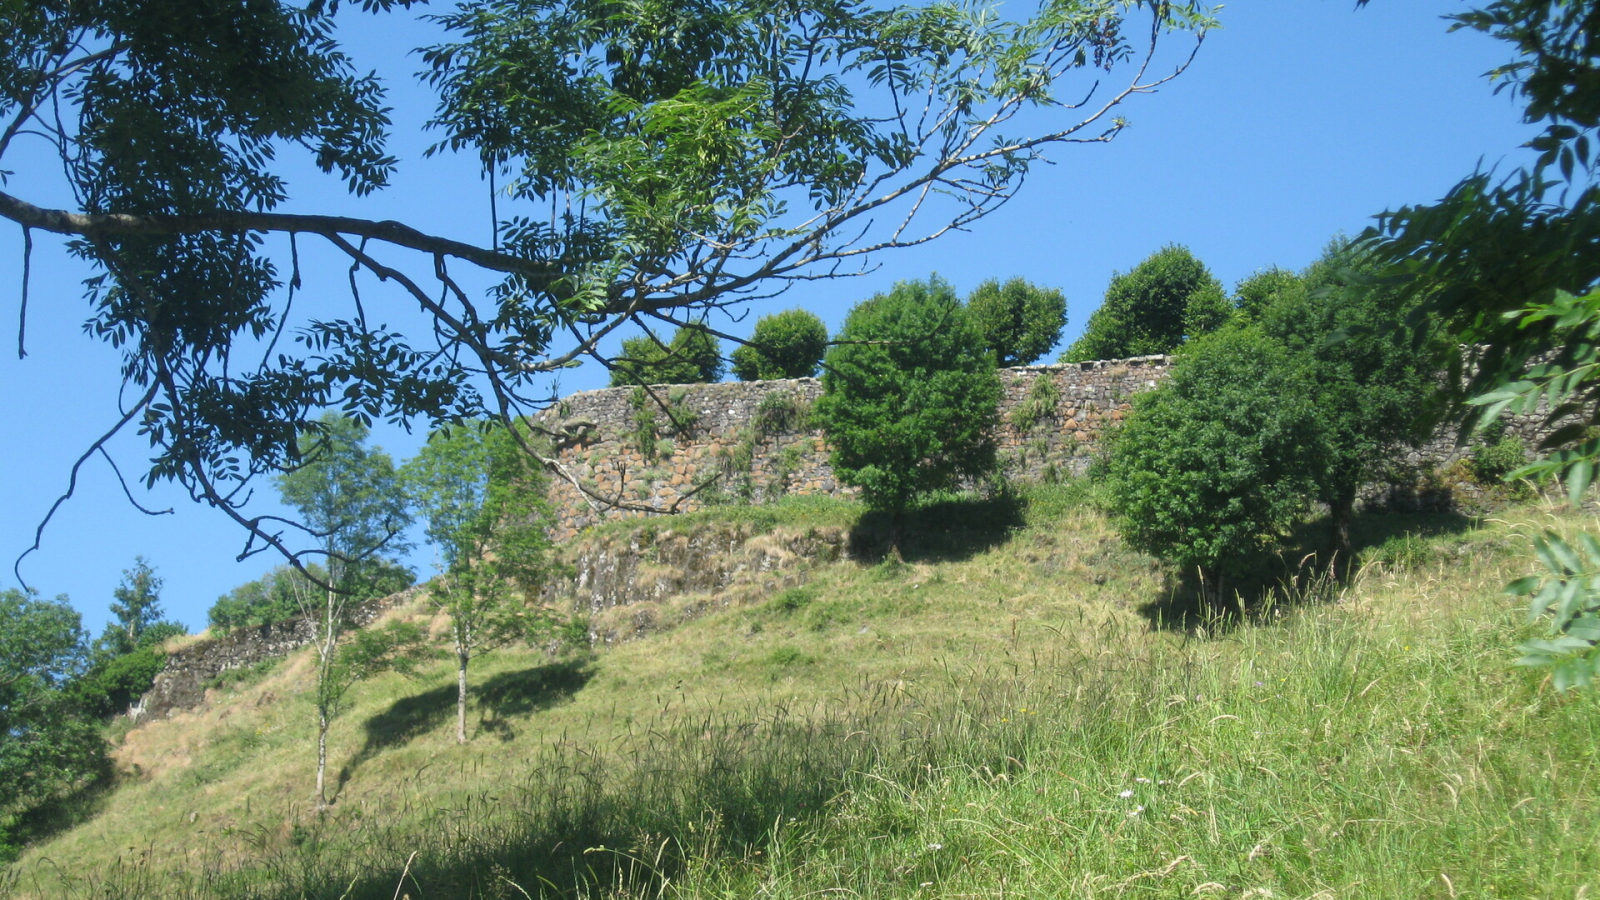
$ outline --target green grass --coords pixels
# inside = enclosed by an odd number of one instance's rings
[[[1600,890],[1600,708],[1595,694],[1554,695],[1538,673],[1511,668],[1521,617],[1498,587],[1532,567],[1521,538],[1536,524],[1571,530],[1581,521],[1532,507],[1481,525],[1427,518],[1364,520],[1359,574],[1347,586],[1300,583],[1256,605],[1250,619],[1207,619],[1176,628],[1159,614],[1173,587],[1160,567],[1120,546],[1100,515],[1067,488],[1024,505],[1019,524],[997,514],[988,537],[971,521],[945,528],[904,564],[845,561],[817,570],[809,582],[584,660],[507,653],[484,660],[471,745],[453,746],[449,672],[443,667],[414,683],[391,677],[363,685],[335,731],[335,770],[343,773],[339,804],[321,819],[309,810],[309,704],[296,692],[305,672],[296,659],[208,711],[133,731],[120,752],[124,767],[142,762],[94,820],[29,851],[4,877],[15,895],[90,897],[432,898],[589,897],[1320,897],[1580,897]]]

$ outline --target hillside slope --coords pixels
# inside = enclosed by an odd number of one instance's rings
[[[123,776],[89,820],[35,847],[0,878],[1,892],[21,896],[308,897],[745,896],[1332,897],[1569,897],[1600,889],[1600,705],[1593,695],[1553,696],[1537,674],[1509,668],[1520,620],[1498,588],[1529,568],[1521,535],[1534,523],[1575,527],[1567,514],[1529,507],[1477,528],[1453,518],[1369,517],[1361,572],[1348,587],[1304,584],[1246,624],[1185,621],[1166,572],[1125,547],[1071,485],[1039,492],[1028,504],[954,502],[922,511],[923,538],[902,566],[843,558],[787,580],[680,598],[663,627],[589,657],[504,650],[476,666],[472,743],[452,743],[453,676],[445,663],[413,682],[389,675],[357,687],[331,738],[338,802],[325,817],[311,810],[312,722],[305,654],[215,696],[208,707],[130,731],[116,753]],[[875,524],[838,505],[727,513],[764,529],[842,527],[869,557]],[[715,514],[648,528],[708,528]],[[392,615],[429,618],[415,605]]]

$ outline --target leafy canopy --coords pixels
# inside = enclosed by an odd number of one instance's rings
[[[331,588],[348,595],[374,596],[380,581],[396,565],[385,557],[401,554],[409,548],[402,534],[412,521],[407,499],[391,458],[380,449],[367,447],[368,429],[357,420],[329,412],[302,438],[302,463],[298,468],[280,475],[276,481],[284,503],[298,510],[308,534],[319,543]]]
[[[622,355],[614,360],[611,375],[611,386],[708,383],[719,381],[725,369],[716,338],[701,328],[679,327],[673,334],[670,343],[664,345],[652,333],[625,339],[622,343]]]
[[[1062,354],[1061,362],[1078,362],[1170,353],[1184,342],[1221,327],[1233,316],[1233,308],[1220,283],[1186,247],[1174,244],[1162,248],[1128,272],[1114,274],[1101,307],[1091,314],[1083,335]]]
[[[60,159],[20,172],[0,189],[0,215],[33,232],[65,235],[89,279],[89,333],[121,350],[130,424],[151,442],[149,481],[173,480],[250,530],[252,544],[290,553],[272,521],[242,511],[250,479],[296,468],[319,413],[333,407],[360,422],[422,420],[433,426],[496,415],[506,424],[547,402],[553,378],[629,325],[686,324],[739,301],[773,295],[793,281],[861,271],[870,253],[918,245],[973,224],[1008,200],[1050,148],[1111,140],[1126,126],[1117,109],[1184,70],[1142,66],[1175,31],[1197,39],[1212,20],[1196,3],[1164,0],[1044,0],[1026,21],[1008,22],[984,6],[742,0],[711,4],[577,0],[469,0],[433,18],[446,35],[420,52],[425,87],[434,92],[433,152],[467,155],[491,176],[495,237],[480,245],[363,213],[362,196],[384,188],[399,162],[387,152],[388,103],[378,76],[359,73],[337,43],[340,31],[407,2],[199,5],[150,0],[0,4],[0,169],[14,162],[13,142],[42,135]],[[298,147],[345,184],[354,199],[311,214],[282,212],[331,195],[322,184],[292,198],[278,160]],[[349,285],[304,283],[296,249],[313,242],[351,263]],[[375,313],[397,300],[421,309],[433,327],[402,334]],[[72,209],[45,209],[13,190],[73,199]],[[469,273],[499,282],[484,295],[463,288]],[[318,292],[317,304],[292,303],[299,290]]]
[[[14,589],[0,590],[0,827],[8,815],[24,810],[102,771],[106,763],[104,740],[99,735],[97,723],[78,709],[67,689],[71,680],[85,672],[88,659],[87,641],[79,615],[62,596],[51,602]]]
[[[992,434],[1001,389],[994,365],[965,309],[948,283],[933,275],[925,280],[900,282],[889,292],[864,301],[851,311],[826,359],[822,393],[813,412],[827,434],[835,472],[844,482],[860,488],[863,500],[871,507],[897,513],[906,509],[918,494],[954,486],[960,478],[984,475],[996,464]]]
[[[985,347],[994,353],[998,367],[1007,367],[1032,364],[1054,346],[1067,322],[1066,300],[1061,291],[1036,286],[1019,277],[1002,283],[992,278],[979,284],[967,301],[970,315]]]
[[[796,308],[773,314],[765,315],[758,319],[749,344],[739,346],[732,354],[732,371],[739,379],[745,381],[814,377],[827,350],[828,336],[826,327],[820,318],[807,310]]]

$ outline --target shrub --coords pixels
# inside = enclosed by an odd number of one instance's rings
[[[1525,466],[1529,459],[1526,443],[1516,434],[1504,433],[1492,444],[1487,443],[1475,449],[1467,461],[1467,467],[1474,480],[1483,485],[1493,485],[1504,481],[1509,473]]]
[[[720,380],[725,369],[719,353],[717,338],[699,327],[679,327],[665,347],[652,335],[643,335],[623,340],[621,354],[615,361],[610,380],[611,387],[645,384],[677,384],[710,383]]]
[[[1253,328],[1231,328],[1202,339],[1184,352],[1167,382],[1135,399],[1132,413],[1111,444],[1105,468],[1109,505],[1118,517],[1119,530],[1130,546],[1176,564],[1185,574],[1198,570],[1213,601],[1223,598],[1226,580],[1245,573],[1263,551],[1272,547],[1305,512],[1327,465],[1329,453],[1314,403],[1309,370],[1300,359]]]

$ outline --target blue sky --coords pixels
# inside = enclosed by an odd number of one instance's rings
[[[1533,134],[1508,96],[1494,94],[1482,73],[1507,58],[1504,46],[1474,33],[1448,34],[1441,16],[1467,7],[1447,0],[1379,0],[1361,11],[1349,0],[1242,0],[1221,11],[1222,29],[1211,33],[1190,71],[1154,95],[1135,98],[1123,111],[1132,126],[1110,145],[1058,148],[1014,202],[972,228],[923,248],[884,255],[871,275],[803,286],[754,314],[797,305],[814,310],[835,328],[854,303],[901,280],[939,272],[964,294],[984,278],[1018,276],[1064,290],[1069,300],[1068,342],[1097,306],[1113,271],[1125,271],[1167,242],[1187,244],[1228,286],[1268,265],[1302,268],[1339,232],[1357,233],[1384,209],[1434,200],[1477,165],[1516,165],[1527,158],[1517,147]],[[64,257],[52,236],[36,234],[27,329],[29,357],[19,363],[13,349],[21,279],[21,233],[0,231],[0,587],[16,586],[11,561],[33,543],[34,527],[67,484],[71,462],[117,418],[118,355],[83,335],[82,269]],[[97,631],[123,569],[142,553],[167,581],[162,595],[169,614],[198,630],[216,596],[277,564],[265,556],[237,562],[244,534],[227,519],[166,485],[145,492],[138,484],[149,450],[129,433],[111,446],[141,505],[174,513],[150,518],[132,508],[105,462],[92,460],[21,572],[31,586],[48,595],[67,593]],[[470,160],[419,158],[431,138],[419,129],[432,104],[410,76],[418,62],[403,51],[434,39],[413,13],[381,20],[351,17],[345,39],[360,61],[388,76],[396,113],[392,150],[403,160],[395,185],[376,198],[352,200],[334,182],[295,173],[293,210],[401,219],[431,232],[480,241],[489,233],[488,194]],[[44,156],[18,156],[8,190],[40,205],[66,205]],[[314,248],[302,247],[310,301],[344,284],[344,266]],[[399,458],[413,453],[422,436],[380,428],[376,440]],[[374,284],[362,288],[370,309],[392,309],[398,326],[408,304]],[[562,377],[563,392],[603,386],[605,375],[592,364]],[[410,560],[425,577],[431,560],[424,547]]]

